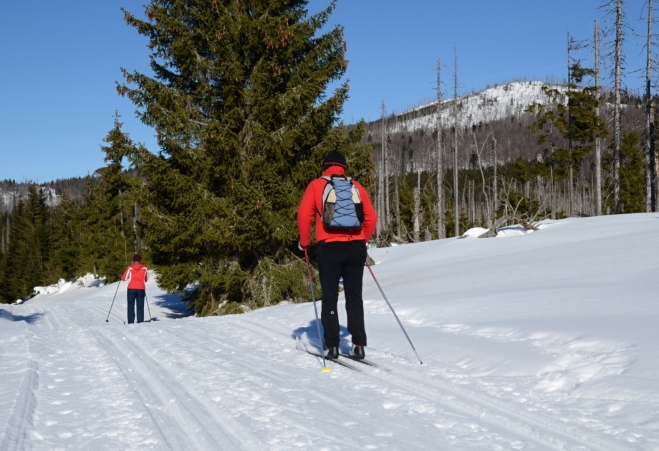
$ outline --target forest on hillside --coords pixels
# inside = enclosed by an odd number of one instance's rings
[[[31,297],[33,288],[91,273],[115,281],[134,252],[142,254],[148,266],[158,271],[160,287],[179,293],[194,285],[187,299],[199,315],[235,313],[284,301],[300,302],[308,300],[304,261],[297,250],[296,210],[304,187],[318,175],[324,155],[336,149],[346,155],[351,173],[370,191],[379,219],[373,244],[380,246],[458,236],[474,226],[488,229],[487,236],[495,236],[499,227],[514,223],[533,229],[541,219],[653,211],[659,210],[654,105],[651,27],[648,31],[648,62],[646,92],[627,92],[620,82],[623,37],[623,0],[607,2],[616,21],[607,34],[596,30],[588,47],[568,39],[569,68],[565,83],[515,82],[459,97],[455,75],[453,96],[445,96],[438,61],[437,100],[403,112],[388,114],[383,102],[380,120],[343,126],[339,116],[349,91],[345,82],[331,92],[327,87],[346,73],[345,46],[340,26],[318,35],[333,11],[333,7],[306,18],[303,1],[293,1],[285,11],[265,2],[259,17],[233,3],[220,11],[198,2],[184,9],[182,0],[163,4],[153,1],[146,5],[147,22],[125,12],[125,21],[145,37],[157,57],[168,55],[153,77],[125,70],[118,92],[135,103],[141,119],[157,130],[158,150],[133,142],[117,116],[102,144],[106,165],[89,176],[43,184],[6,180],[0,184],[0,303]],[[226,32],[245,45],[255,36],[267,36],[252,48],[224,46],[220,39]],[[267,62],[267,67],[244,55],[254,53]],[[599,59],[607,61],[608,73],[600,70]],[[234,17],[240,17],[246,26],[235,27]],[[599,38],[603,47],[616,50],[599,53]]]
[[[523,110],[504,118],[464,124],[456,131],[453,125],[442,130],[445,205],[444,237],[455,236],[453,205],[454,196],[453,153],[457,144],[458,192],[460,234],[473,227],[489,228],[495,220],[515,210],[511,216],[535,222],[548,218],[561,218],[571,216],[593,216],[597,214],[595,190],[596,164],[593,142],[578,163],[573,183],[572,211],[570,211],[569,186],[565,162],[557,160],[555,150],[569,145],[556,129],[542,144],[532,129],[538,114]],[[382,189],[389,193],[389,226],[380,244],[385,245],[390,242],[405,242],[437,238],[437,127],[418,126],[424,111],[413,116],[408,113],[394,114],[368,124],[363,141],[373,147],[372,159],[382,167],[386,156],[388,177],[383,177],[390,184]],[[621,196],[620,213],[645,212],[645,177],[643,139],[645,134],[646,114],[643,98],[624,92],[622,121],[627,138],[621,142]],[[613,213],[613,134],[609,132],[599,142],[603,151],[602,214]],[[610,125],[613,115],[613,94],[602,92],[600,112]],[[425,115],[434,116],[424,122],[435,125],[434,106],[426,107]],[[383,123],[387,154],[382,153]],[[417,190],[420,194],[416,211],[414,198]],[[380,208],[387,216],[387,205]],[[415,234],[415,216],[419,232]],[[444,102],[441,108],[452,108]],[[514,222],[515,218],[498,225]]]

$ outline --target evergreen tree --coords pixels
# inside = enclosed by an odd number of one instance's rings
[[[42,189],[37,190],[35,186],[31,185],[28,190],[27,208],[29,221],[28,224],[28,231],[25,237],[27,249],[26,254],[27,258],[24,262],[26,268],[28,284],[30,289],[35,286],[47,284],[47,268],[50,244],[49,235],[49,220],[50,212],[46,202],[46,198]]]
[[[49,266],[49,271],[50,279],[59,278],[72,279],[80,275],[81,268],[80,255],[80,239],[81,233],[79,225],[81,221],[78,204],[72,201],[66,189],[64,189],[59,205],[55,208],[51,215],[50,233]]]
[[[619,172],[620,184],[620,213],[636,213],[645,212],[645,178],[644,153],[640,146],[640,139],[637,133],[631,130],[625,130],[622,134],[622,139],[620,147],[620,168]],[[608,154],[603,158],[605,166],[612,167],[614,163],[613,154]],[[607,199],[607,205],[613,208],[612,190],[610,187]]]
[[[327,85],[340,79],[346,71],[345,46],[340,25],[318,36],[336,5],[307,18],[306,0],[151,0],[146,7],[146,22],[125,11],[126,22],[150,40],[152,77],[141,73],[124,71],[127,83],[117,88],[137,105],[141,120],[156,129],[160,151],[156,155],[139,148],[131,157],[142,175],[148,180],[140,194],[143,241],[149,247],[160,286],[169,291],[180,291],[193,282],[199,284],[191,303],[199,314],[217,313],[217,307],[228,302],[260,306],[287,298],[298,300],[305,288],[304,264],[292,254],[297,240],[295,213],[306,183],[318,176],[324,156],[333,149],[344,153],[354,174],[369,168],[369,148],[357,145],[365,131],[363,123],[347,131],[334,127],[349,92],[345,82],[327,97]],[[278,284],[283,272],[295,272],[292,283]],[[264,295],[256,286],[274,287],[274,292]]]
[[[107,277],[109,282],[116,281],[130,262],[133,252],[130,213],[133,202],[131,191],[137,180],[126,174],[122,167],[122,162],[125,157],[134,152],[135,148],[126,134],[122,132],[118,114],[116,114],[113,127],[104,139],[108,146],[100,146],[106,155],[105,160],[108,164],[96,171],[95,176],[88,179],[84,204],[81,211],[83,221],[81,242],[81,264],[83,270]]]
[[[596,73],[591,69],[583,68],[577,63],[570,67],[571,82],[566,86],[567,90],[545,87],[541,88],[556,107],[547,111],[544,105],[537,103],[530,106],[527,111],[538,114],[538,118],[530,127],[531,131],[539,134],[538,144],[543,145],[551,135],[548,125],[553,125],[560,133],[565,140],[565,147],[553,149],[546,160],[547,164],[552,164],[556,168],[554,174],[560,177],[569,177],[570,186],[574,186],[574,180],[585,157],[594,151],[595,139],[604,137],[608,135],[605,119],[597,114],[597,109],[599,105],[598,86],[582,85],[586,77],[593,77]],[[563,100],[567,96],[567,103]]]
[[[28,259],[27,238],[29,235],[29,221],[26,207],[24,201],[20,199],[10,217],[9,245],[2,261],[2,280],[0,286],[0,297],[4,303],[11,303],[20,298],[24,298],[29,293],[28,290],[33,287],[28,287],[29,282],[26,279],[24,264]]]
[[[7,303],[26,298],[32,293],[35,286],[45,285],[50,282],[47,272],[48,260],[49,238],[48,230],[49,212],[43,190],[37,190],[33,184],[28,187],[28,197],[26,202],[19,200],[18,204],[11,216],[11,226],[7,251],[1,263],[2,267],[0,271],[2,278],[0,289],[0,298]]]

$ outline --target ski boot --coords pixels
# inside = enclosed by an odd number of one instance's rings
[[[364,346],[360,345],[357,345],[353,344],[349,355],[357,359],[361,360],[365,358],[365,351]]]
[[[339,348],[337,347],[331,347],[326,350],[325,351],[325,357],[328,359],[334,360],[339,358]]]

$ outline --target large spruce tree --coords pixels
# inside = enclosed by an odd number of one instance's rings
[[[132,261],[133,249],[133,242],[131,226],[131,214],[137,179],[126,174],[122,165],[124,159],[138,149],[123,131],[119,116],[115,115],[113,127],[103,140],[107,145],[100,147],[105,154],[106,166],[97,170],[94,177],[88,179],[85,201],[81,211],[82,221],[82,231],[80,239],[81,252],[80,256],[82,272],[91,272],[106,277],[110,283],[117,280],[126,266]]]
[[[347,132],[335,126],[349,90],[346,82],[328,94],[328,84],[341,79],[347,67],[341,26],[320,35],[335,5],[309,17],[304,0],[151,0],[146,7],[146,21],[125,11],[125,21],[149,39],[153,76],[124,70],[126,82],[117,89],[135,103],[142,121],[155,129],[160,149],[157,154],[140,150],[132,158],[146,182],[141,194],[142,236],[159,273],[158,284],[169,291],[178,291],[193,283],[198,286],[191,300],[198,314],[222,313],[220,306],[244,304],[253,307],[272,304],[284,299],[298,300],[306,296],[304,268],[293,252],[297,238],[294,216],[305,185],[319,174],[323,158],[331,149],[345,152],[353,175],[369,165],[369,149],[357,145],[364,131],[363,124]]]

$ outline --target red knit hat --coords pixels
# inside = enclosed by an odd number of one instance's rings
[[[133,262],[141,262],[142,258],[140,254],[134,254],[133,258]]]

